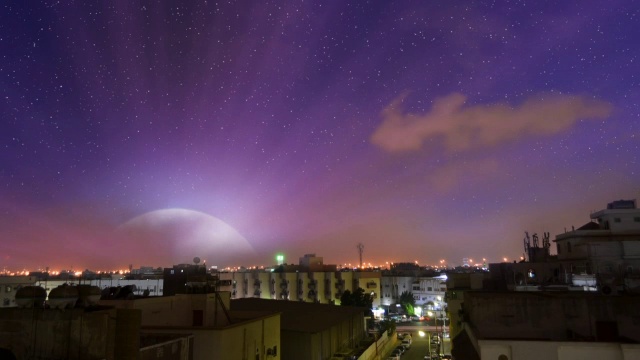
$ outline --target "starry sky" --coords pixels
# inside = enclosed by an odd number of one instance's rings
[[[6,2],[0,5],[0,252],[3,267],[18,269],[52,268],[95,269],[145,265],[170,266],[199,256],[212,265],[270,265],[279,251],[293,264],[306,253],[315,253],[331,264],[358,263],[357,243],[363,243],[365,263],[405,262],[461,264],[464,257],[494,261],[522,256],[524,231],[556,234],[589,221],[589,213],[614,200],[639,198],[640,176],[640,7],[635,0],[593,1],[129,1],[76,1]]]

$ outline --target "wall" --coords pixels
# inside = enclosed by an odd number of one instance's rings
[[[381,337],[377,341],[373,343],[367,349],[357,360],[371,360],[384,359],[383,356],[389,353],[396,347],[397,339],[397,333],[394,332],[392,336],[388,336],[386,330]]]
[[[545,341],[539,341],[479,340],[480,354],[482,360],[498,360],[500,355],[507,355],[506,360],[537,360],[541,359],[550,360],[628,360],[637,359],[640,354],[640,345],[634,344],[633,345],[627,344],[623,345],[612,343],[559,342]]]
[[[193,348],[193,360],[225,359],[272,360],[278,360],[282,358],[280,339],[280,314],[253,320],[249,320],[220,329],[191,327],[191,328],[144,327],[145,330],[157,333],[179,333],[190,334],[194,335]],[[267,349],[277,349],[276,355],[267,355]]]
[[[68,359],[73,360],[114,359],[123,360],[136,358],[139,350],[139,311],[117,310],[113,309],[92,311],[85,311],[85,309],[72,309],[63,311],[52,309],[28,309],[11,308],[0,310],[0,348],[11,349],[18,359]],[[116,332],[117,328],[121,330],[121,337]]]
[[[558,292],[475,292],[465,292],[463,310],[466,321],[479,330],[478,338],[502,338],[545,339],[559,341],[582,340],[593,340],[608,341],[618,335],[640,342],[640,324],[632,320],[640,318],[640,309],[637,296],[608,296],[594,293]],[[618,334],[607,333],[603,327],[599,333],[598,324],[613,323]]]

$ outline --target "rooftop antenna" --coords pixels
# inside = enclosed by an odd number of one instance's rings
[[[358,243],[357,247],[359,254],[359,258],[360,268],[362,268],[363,264],[362,258],[364,247],[365,246],[361,243]]]

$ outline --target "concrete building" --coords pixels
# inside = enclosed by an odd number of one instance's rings
[[[572,275],[595,275],[602,291],[613,292],[635,290],[640,292],[640,210],[636,205],[636,200],[621,200],[609,203],[605,209],[590,214],[592,221],[580,227],[556,236],[555,241],[562,274],[566,274],[569,282]]]
[[[296,360],[300,359],[317,360],[328,360],[336,353],[347,354],[355,354],[366,349],[369,343],[362,347],[362,343],[369,338],[365,326],[364,313],[366,309],[362,308],[294,301],[277,301],[253,298],[231,300],[231,311],[239,310],[246,312],[258,310],[280,313],[280,329],[281,348],[280,355],[283,360]]]
[[[158,334],[141,332],[140,319],[140,311],[106,307],[76,308],[63,311],[43,308],[14,308],[0,309],[0,357],[4,360],[38,359],[45,360],[63,359],[78,360],[111,360],[146,359],[189,360],[194,359],[191,354],[192,335],[186,334]]]
[[[159,334],[168,333],[193,335],[192,351],[194,360],[216,359],[280,359],[280,313],[253,309],[248,312],[230,310],[230,295],[227,291],[216,293],[202,293],[180,294],[172,296],[142,298],[127,300],[111,300],[101,301],[102,304],[121,309],[136,310],[140,312],[140,330]]]
[[[230,291],[232,299],[254,298],[296,301],[339,305],[342,294],[348,290],[352,292],[360,287],[373,297],[373,308],[381,305],[381,274],[377,271],[338,271],[336,265],[329,265],[323,264],[323,259],[313,254],[305,254],[300,260],[299,265],[283,265],[273,269],[244,269],[239,271],[215,273],[218,279],[218,290]]]
[[[454,339],[452,354],[457,358],[472,359],[488,359],[523,360],[544,358],[552,360],[579,359],[636,359],[640,357],[640,326],[637,320],[640,316],[639,297],[634,295],[613,296],[596,293],[574,292],[553,292],[467,291],[460,313],[463,319],[463,325],[460,332]]]
[[[556,236],[557,256],[549,255],[549,237],[546,233],[540,245],[535,234],[531,244],[525,236],[525,251],[530,261],[490,264],[490,276],[471,274],[451,274],[448,283],[447,300],[452,321],[453,355],[457,358],[518,360],[525,359],[640,359],[640,291],[637,268],[640,264],[640,213],[633,199],[610,202],[605,209],[590,214],[592,221],[581,227]]]
[[[485,280],[489,279],[489,273],[481,272],[476,273],[450,273],[447,278],[446,285],[447,288],[445,296],[445,300],[447,304],[447,315],[450,320],[449,331],[452,339],[458,335],[462,329],[464,320],[462,306],[464,302],[466,292],[474,290],[479,290],[483,289],[483,284]]]
[[[445,296],[447,287],[446,280],[446,275],[432,276],[424,276],[416,275],[404,276],[388,274],[383,274],[381,281],[382,298],[380,304],[384,308],[388,309],[390,313],[395,309],[389,309],[390,306],[399,303],[401,294],[406,291],[412,293],[416,305],[426,310],[433,311],[443,311],[446,307]]]

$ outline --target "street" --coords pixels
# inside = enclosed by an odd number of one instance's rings
[[[402,360],[423,360],[425,355],[429,354],[430,352],[437,353],[436,345],[430,343],[429,338],[431,332],[435,332],[436,328],[432,326],[410,325],[405,325],[401,326],[396,326],[397,334],[410,333],[412,337],[412,347],[402,355]],[[451,354],[451,343],[449,338],[445,338],[442,342],[440,352],[442,354]],[[419,333],[421,331],[426,335],[422,338]],[[443,327],[439,327],[438,330],[441,331]]]

